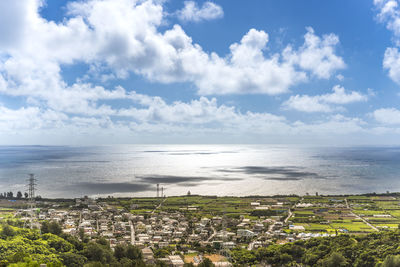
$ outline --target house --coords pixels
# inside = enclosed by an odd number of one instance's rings
[[[182,267],[184,266],[184,262],[180,256],[178,255],[172,255],[168,256],[168,257],[170,261],[170,264],[175,267]]]
[[[159,248],[161,248],[168,247],[169,246],[169,242],[165,241],[160,242],[158,244]]]
[[[256,225],[255,223],[253,227],[254,231],[255,231],[259,232],[263,230],[264,229],[264,225],[260,223],[256,223]]]
[[[298,225],[289,225],[289,229],[292,230],[299,231],[303,231],[305,230],[304,226]]]
[[[222,247],[225,249],[232,249],[236,247],[236,246],[235,242],[231,242],[232,241],[228,242],[224,242],[222,243]]]
[[[238,229],[237,231],[237,235],[240,237],[250,237],[250,238],[255,236],[256,234],[253,232],[249,230],[245,229]]]
[[[258,206],[254,208],[257,210],[269,210],[270,208],[270,206],[266,205],[261,205],[263,206]]]
[[[146,247],[141,250],[142,252],[143,258],[145,263],[149,265],[151,265],[155,263],[154,255],[152,250],[150,248]]]

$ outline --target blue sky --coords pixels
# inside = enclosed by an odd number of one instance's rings
[[[362,145],[399,144],[400,122],[400,54],[398,50],[400,33],[400,11],[398,0],[272,1],[261,0],[245,1],[202,1],[98,0],[76,1],[5,0],[0,3],[0,144],[61,144],[74,145],[128,143],[260,143],[342,145]]]

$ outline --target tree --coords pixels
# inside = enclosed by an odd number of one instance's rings
[[[86,262],[87,261],[86,257],[83,256],[75,253],[70,252],[66,252],[66,253],[61,254],[61,259],[64,265],[68,266],[69,267],[78,267],[83,266]]]
[[[209,258],[205,257],[202,262],[197,266],[199,267],[211,267],[215,266]]]
[[[105,247],[95,242],[89,242],[87,246],[83,251],[83,255],[90,261],[104,263],[109,263],[113,261],[113,256],[111,252],[110,248]]]
[[[357,258],[354,265],[356,267],[371,266],[375,266],[376,260],[373,254],[369,252],[362,252]]]
[[[8,225],[4,225],[1,232],[1,235],[5,237],[11,237],[15,235],[16,235],[16,233],[14,229],[10,226]]]
[[[132,245],[128,245],[126,249],[126,257],[132,260],[142,260],[143,258],[143,256],[141,250],[137,247]]]
[[[124,245],[118,244],[114,249],[114,256],[119,260],[120,260],[125,257],[126,253],[126,249]]]
[[[27,199],[29,195],[28,194],[26,191],[24,194],[25,199]]]
[[[348,264],[345,257],[341,254],[337,252],[333,252],[329,257],[324,259],[320,261],[322,263],[318,264],[321,266],[328,267],[334,267],[347,266]]]
[[[47,222],[49,221],[45,221],[42,223],[41,230],[43,234],[47,233],[51,233],[56,235],[60,235],[62,233],[62,229],[60,225],[56,222],[55,221]]]
[[[22,197],[22,193],[23,192],[19,191],[17,193],[17,199],[21,199]]]
[[[83,240],[84,242],[85,237],[85,233],[84,228],[79,228],[78,234],[82,242]]]
[[[101,245],[107,247],[109,247],[109,242],[106,238],[102,237],[98,239],[97,240],[96,242]]]
[[[400,255],[388,255],[385,259],[381,266],[382,267],[400,267]]]

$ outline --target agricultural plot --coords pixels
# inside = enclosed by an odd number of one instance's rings
[[[372,231],[397,229],[400,222],[400,197],[386,196],[308,196],[300,197],[296,196],[254,197],[224,197],[191,195],[193,196],[179,196],[164,198],[140,198],[112,200],[108,200],[109,204],[115,208],[126,207],[134,214],[144,215],[153,212],[173,212],[177,211],[200,218],[205,217],[211,218],[215,216],[248,219],[254,221],[270,218],[279,218],[283,221],[288,215],[291,209],[291,216],[283,228],[290,232],[333,233],[340,232],[356,234],[368,233]],[[289,225],[293,225],[290,230]]]

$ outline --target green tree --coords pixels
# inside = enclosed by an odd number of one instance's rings
[[[74,253],[70,252],[65,252],[67,253],[62,253],[60,256],[63,263],[65,265],[68,267],[80,267],[84,265],[86,263],[87,259],[87,258],[79,254]]]
[[[335,267],[348,266],[348,264],[346,258],[341,254],[337,252],[334,252],[330,254],[330,256],[320,261],[319,266],[330,267]]]
[[[388,255],[383,262],[381,266],[382,267],[400,267],[400,255]]]
[[[120,244],[118,244],[114,249],[114,256],[119,260],[120,260],[125,257],[126,253],[126,247]]]
[[[354,266],[357,267],[362,267],[375,266],[376,260],[373,254],[368,251],[369,252],[364,252],[359,255],[356,260]]]
[[[200,267],[211,267],[215,266],[209,258],[205,257],[204,257],[203,261],[197,266]]]
[[[44,221],[41,226],[41,231],[43,234],[47,233],[56,234],[54,235],[59,235],[62,233],[62,229],[60,225],[60,224],[55,221],[47,222],[49,221]]]
[[[16,233],[14,229],[10,226],[7,224],[3,226],[1,233],[2,236],[6,238],[7,237],[12,237],[12,236],[16,235]]]
[[[132,260],[143,260],[143,256],[141,250],[137,247],[132,245],[128,245],[126,249],[126,257]]]
[[[112,262],[114,258],[112,254],[110,249],[99,244],[94,242],[90,242],[83,251],[83,255],[90,261],[104,263],[108,263]]]

